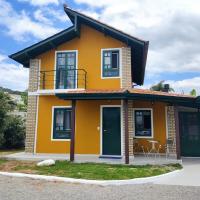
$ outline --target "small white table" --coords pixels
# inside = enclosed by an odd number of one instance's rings
[[[154,153],[152,152],[157,153],[156,146],[154,145],[158,144],[158,141],[154,140],[148,140],[149,143],[151,143],[151,148],[149,152],[150,153]]]

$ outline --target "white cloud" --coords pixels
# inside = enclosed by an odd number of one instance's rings
[[[59,0],[17,0],[20,2],[26,2],[32,4],[30,5],[38,6],[42,6],[52,4],[58,5],[59,4]]]
[[[90,16],[94,15],[94,10],[100,10],[99,16],[100,20],[112,25],[138,37],[140,37],[146,40],[150,40],[150,46],[147,63],[146,76],[149,84],[144,85],[142,88],[148,88],[164,78],[166,83],[168,83],[179,93],[189,93],[194,87],[200,95],[200,78],[197,74],[196,77],[176,81],[166,79],[168,73],[176,74],[178,79],[178,74],[184,73],[200,73],[200,48],[199,43],[200,27],[199,23],[200,19],[200,12],[199,14],[200,6],[199,1],[193,0],[188,1],[178,0],[171,1],[165,0],[154,1],[150,0],[134,0],[136,1],[128,0],[123,0],[123,4],[120,0],[113,0],[107,1],[101,0],[97,1],[89,0],[74,0],[78,3],[88,5],[87,12]],[[92,14],[89,13],[90,9]]]
[[[38,21],[48,24],[52,24],[52,20],[48,18],[43,14],[43,10],[38,9],[38,11],[37,9],[34,13],[34,18]]]
[[[10,4],[4,0],[0,0],[0,25],[5,27],[6,29],[5,34],[7,34],[16,40],[23,41],[21,40],[26,40],[32,37],[39,39],[43,39],[54,34],[60,30],[51,25],[46,22],[44,22],[45,20],[43,17],[43,23],[40,15],[40,21],[35,21],[24,11],[18,13],[12,8],[11,4]]]
[[[91,16],[95,16],[94,12],[96,11],[98,18],[104,22],[140,38],[150,41],[149,51],[148,55],[146,73],[145,79],[150,83],[164,79],[166,80],[169,72],[177,76],[176,79],[178,79],[178,74],[185,73],[197,73],[196,76],[200,73],[200,47],[199,43],[200,27],[200,5],[199,0],[175,0],[171,1],[167,0],[119,0],[108,0],[110,1],[100,0],[96,1],[92,0],[75,0],[76,4],[86,5],[87,13]],[[200,86],[199,77],[194,77],[194,78],[177,81],[169,81],[175,88],[179,92],[183,91],[188,92],[193,88],[196,88],[199,92]]]
[[[178,80],[180,81],[169,80],[165,82],[168,83],[169,83],[171,87],[175,89],[176,92],[182,93],[189,94],[189,93],[192,89],[196,89],[197,93],[200,94],[200,77],[194,77],[190,79]]]
[[[23,68],[22,65],[14,64],[9,62],[8,58],[4,55],[0,54],[0,86],[8,88],[15,90],[19,90],[23,91],[23,90],[27,89],[28,85],[28,69]]]
[[[200,95],[200,76],[196,76],[196,77],[180,80],[165,80],[164,84],[170,84],[170,88],[171,86],[175,91],[177,93],[185,94],[189,94],[192,89],[194,89],[196,90],[198,95]],[[158,81],[153,81],[152,83],[143,85],[144,86],[136,86],[139,88],[146,89],[150,89],[151,86],[156,84],[160,81],[156,80]]]

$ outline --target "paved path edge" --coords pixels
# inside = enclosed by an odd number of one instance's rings
[[[139,178],[124,180],[93,180],[81,179],[69,178],[53,176],[38,175],[32,174],[19,173],[9,172],[1,172],[0,170],[0,175],[14,177],[18,177],[35,179],[42,180],[50,181],[54,181],[70,183],[88,184],[104,186],[113,185],[123,185],[138,184],[151,183],[158,180],[159,179],[164,177],[168,177],[176,175],[181,171],[184,169],[179,169],[181,170],[177,170],[167,173],[156,176],[149,177],[143,178]]]

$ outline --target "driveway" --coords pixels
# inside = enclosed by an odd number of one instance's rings
[[[124,200],[153,200],[157,199],[168,200],[195,200],[199,199],[200,187],[176,186],[163,185],[145,184],[135,185],[113,186],[108,186],[104,187],[95,185],[91,185],[71,184],[60,182],[51,182],[40,180],[34,180],[27,178],[18,178],[14,177],[0,176],[0,200],[64,200],[119,200],[117,199]]]
[[[153,183],[157,184],[174,185],[197,186],[200,186],[200,158],[183,158],[183,170],[182,170],[178,173],[172,176],[167,177],[163,177]],[[200,200],[200,197],[199,198]]]

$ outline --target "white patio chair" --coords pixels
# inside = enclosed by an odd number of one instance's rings
[[[167,139],[166,142],[165,148],[166,160],[170,155],[170,149],[173,149],[175,146],[175,140],[171,139]]]

